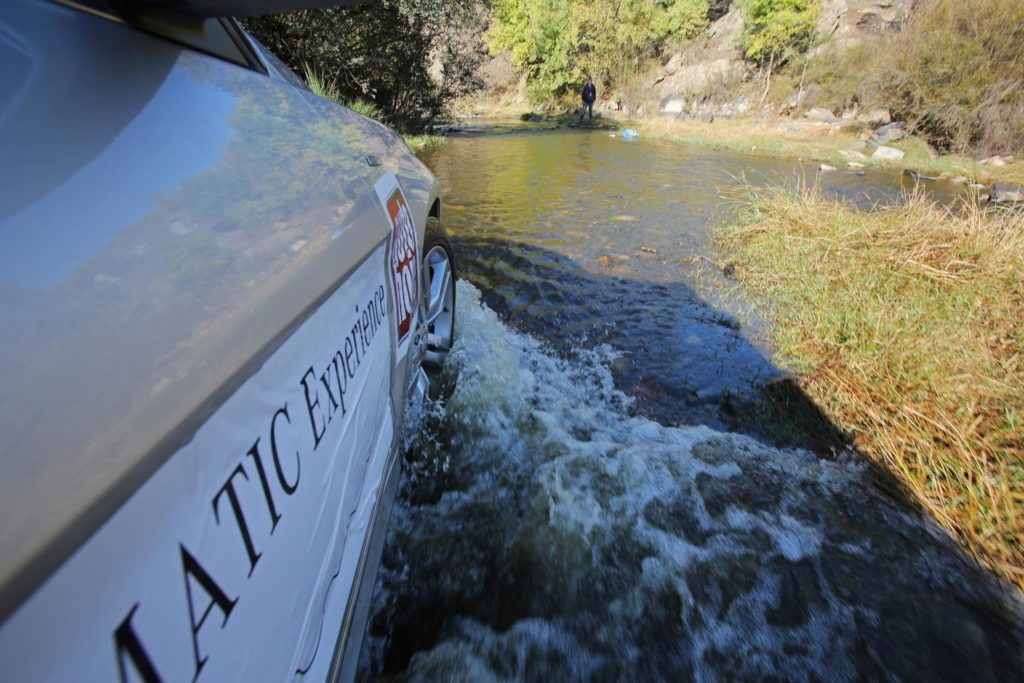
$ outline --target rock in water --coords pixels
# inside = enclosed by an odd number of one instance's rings
[[[1000,203],[1017,203],[1024,202],[1024,187],[1016,185],[1004,184],[1000,183],[995,185],[992,195],[993,201]]]
[[[872,156],[877,159],[897,161],[902,160],[905,154],[903,151],[895,148],[884,146],[879,146]]]
[[[834,166],[827,164],[822,164],[819,166],[819,170],[824,172],[833,171],[837,170],[838,169]]]
[[[906,169],[903,171],[903,175],[914,179],[920,181],[932,181],[937,180],[937,177],[933,176],[926,175],[918,171],[910,169]]]

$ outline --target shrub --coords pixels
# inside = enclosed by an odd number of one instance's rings
[[[811,45],[815,35],[815,27],[819,12],[818,0],[747,0],[744,4],[744,22],[741,45],[747,58],[763,64],[781,64],[795,54],[806,51]]]
[[[337,91],[339,100],[371,103],[393,124],[404,130],[423,130],[444,113],[448,104],[475,86],[472,74],[479,57],[473,41],[465,36],[479,34],[472,30],[481,0],[381,0],[352,7],[305,11],[244,19],[244,26],[295,71],[300,73],[307,66],[324,79]]]
[[[883,92],[900,116],[916,123],[926,137],[946,149],[994,152],[1024,149],[1024,2],[1001,0],[928,0],[911,18],[899,40],[895,41],[889,64],[877,76]]]

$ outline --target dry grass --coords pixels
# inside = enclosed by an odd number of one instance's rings
[[[647,137],[703,146],[745,154],[823,162],[843,168],[849,160],[844,154],[859,137],[859,133],[838,131],[807,121],[780,118],[717,120],[712,123],[658,117],[632,123]],[[892,145],[907,153],[902,161],[858,160],[866,165],[897,170],[910,169],[929,175],[951,177],[960,175],[984,183],[1006,182],[1024,184],[1024,160],[1002,167],[985,166],[961,155],[930,156],[925,145],[913,138]]]
[[[854,432],[858,449],[894,473],[930,513],[961,540],[975,557],[1005,578],[1024,589],[1024,237],[1024,214],[982,209],[974,203],[952,212],[920,196],[909,197],[903,206],[865,213],[823,198],[816,190],[774,189],[752,197],[747,220],[725,231],[722,238],[745,287],[764,296],[771,304],[775,340],[782,356],[800,373],[803,390],[839,425]]]
[[[880,84],[882,96],[907,120],[917,124],[925,134],[958,150],[985,153],[1007,153],[1024,149],[1024,3],[1019,0],[931,0],[921,5],[883,62],[871,77]]]

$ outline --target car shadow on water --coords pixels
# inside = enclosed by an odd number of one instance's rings
[[[431,421],[414,449],[390,530],[362,658],[361,678],[383,680],[1007,680],[1024,674],[1024,619],[1019,594],[984,571],[923,513],[893,475],[854,452],[846,436],[746,334],[742,323],[707,303],[685,283],[648,282],[634,273],[584,267],[562,254],[516,241],[455,237],[463,277],[479,289],[460,289],[461,341],[451,360],[461,375],[445,412]]]

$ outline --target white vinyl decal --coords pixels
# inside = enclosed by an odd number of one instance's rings
[[[0,627],[0,653],[5,681],[163,682],[282,681],[316,675],[321,681],[333,652],[394,434],[390,398],[392,365],[386,293],[386,251],[383,243],[263,364],[168,461]]]
[[[397,351],[396,362],[404,358],[407,352],[409,340],[415,327],[419,306],[419,260],[417,236],[411,212],[395,174],[388,172],[375,185],[375,190],[388,218],[391,229],[389,260],[389,274],[392,280],[392,288],[396,317],[394,331]]]

